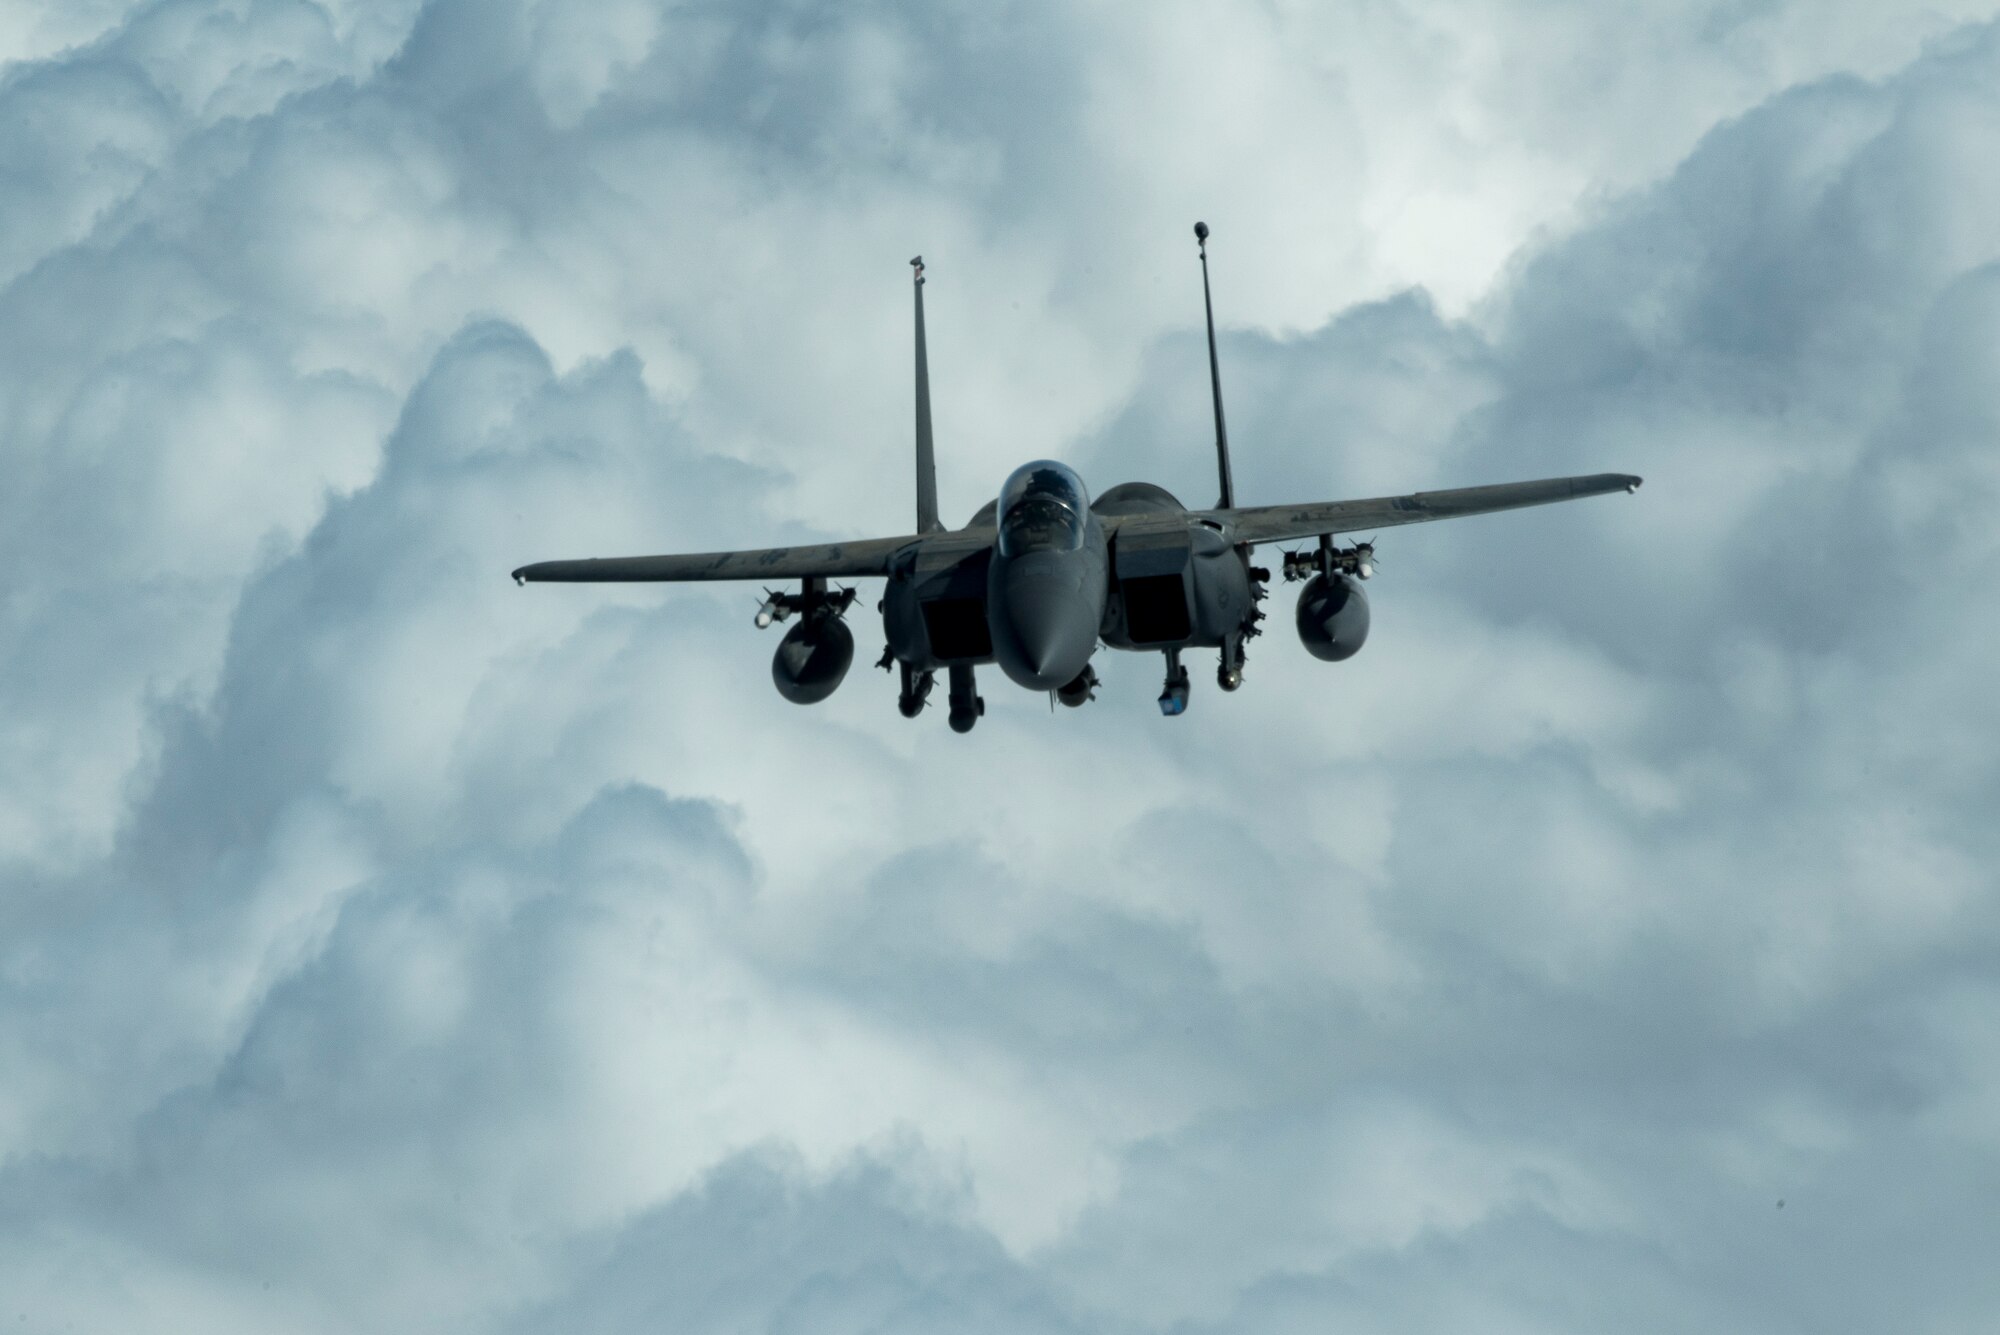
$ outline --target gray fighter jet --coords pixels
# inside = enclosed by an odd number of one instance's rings
[[[923,306],[924,263],[914,258],[916,531],[908,535],[828,544],[715,553],[540,562],[513,571],[516,581],[593,582],[753,580],[800,581],[799,592],[766,590],[756,626],[799,618],[776,649],[772,669],[778,693],[799,705],[823,701],[838,687],[853,661],[854,640],[844,620],[857,592],[830,582],[880,576],[886,645],[877,666],[900,672],[900,711],[909,718],[922,712],[939,669],[947,671],[950,727],[967,733],[985,711],[974,670],[993,662],[1016,684],[1078,707],[1095,697],[1097,678],[1090,661],[1098,647],[1164,654],[1165,682],[1158,704],[1167,717],[1185,712],[1191,682],[1181,654],[1195,648],[1219,649],[1218,684],[1227,692],[1242,685],[1246,643],[1258,635],[1270,570],[1252,564],[1252,550],[1261,544],[1306,541],[1316,545],[1282,554],[1284,579],[1304,582],[1295,624],[1308,653],[1326,662],[1343,661],[1361,648],[1370,626],[1362,584],[1374,571],[1373,541],[1337,545],[1335,537],[1418,522],[1504,510],[1639,488],[1640,477],[1608,473],[1333,502],[1247,507],[1235,505],[1204,248],[1209,229],[1198,223],[1221,496],[1213,509],[1190,510],[1162,487],[1138,481],[1114,486],[1092,501],[1076,471],[1051,459],[1025,463],[963,528],[947,530],[938,515]]]

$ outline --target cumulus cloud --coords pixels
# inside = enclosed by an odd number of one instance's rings
[[[0,29],[0,408],[6,451],[0,817],[0,1292],[28,1328],[128,1329],[139,1313],[206,1328],[1252,1330],[1957,1329],[1992,1320],[1996,999],[1992,508],[2000,201],[1983,182],[2000,112],[2000,36],[1948,10],[1892,33],[1875,9],[1657,5],[1629,23],[1571,8],[1134,13],[704,12],[653,5],[169,3],[17,12]],[[1150,661],[1115,657],[1100,704],[1056,717],[997,681],[972,739],[897,718],[867,648],[844,691],[809,712],[776,700],[744,589],[511,588],[521,560],[900,531],[908,522],[907,254],[927,251],[946,509],[970,512],[1020,457],[1064,452],[1097,484],[1152,476],[1196,503],[1214,486],[1186,222],[1219,199],[1217,274],[1240,495],[1330,497],[1620,467],[1648,475],[1641,495],[1390,534],[1369,651],[1331,672],[1275,633],[1253,645],[1251,688],[1161,723]]]

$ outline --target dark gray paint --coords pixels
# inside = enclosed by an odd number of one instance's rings
[[[1069,683],[1083,671],[1097,642],[1122,650],[1217,648],[1240,655],[1240,641],[1255,634],[1255,606],[1264,591],[1252,580],[1248,552],[1258,544],[1382,529],[1637,489],[1641,479],[1626,474],[1598,474],[1341,502],[1191,511],[1153,483],[1128,483],[1109,489],[1091,508],[1090,535],[1080,552],[1033,554],[1033,560],[996,560],[992,505],[980,511],[981,525],[935,534],[730,552],[542,562],[512,572],[520,582],[635,582],[887,577],[882,601],[885,637],[891,658],[919,672],[997,662],[1011,679],[1030,689],[1051,690]],[[1136,580],[1171,576],[1180,581],[1188,629],[1168,641],[1136,634],[1125,592]],[[975,653],[933,644],[925,608],[982,600],[989,641]],[[1310,617],[1302,599],[1300,627],[1323,622],[1318,603]],[[1301,630],[1309,651],[1326,658],[1325,648]],[[1342,644],[1358,647],[1350,628]]]
[[[796,704],[815,704],[829,697],[840,684],[851,665],[854,653],[853,635],[842,619],[836,616],[818,616],[804,619],[784,635],[772,663],[773,682],[782,697]]]
[[[1315,658],[1328,662],[1343,661],[1358,652],[1365,642],[1370,626],[1370,613],[1365,593],[1358,581],[1344,574],[1315,575],[1302,591],[1295,610],[1295,626],[1301,642]]]
[[[901,667],[903,712],[912,716],[924,707],[936,670],[949,668],[952,727],[967,732],[983,711],[973,671],[994,661],[1013,682],[1030,689],[1056,691],[1075,704],[1091,697],[1090,659],[1098,645],[1165,654],[1164,713],[1178,713],[1185,703],[1187,676],[1178,655],[1188,648],[1219,648],[1218,682],[1229,691],[1241,684],[1245,643],[1258,635],[1266,575],[1249,562],[1255,545],[1320,539],[1317,570],[1298,606],[1299,637],[1314,656],[1334,662],[1355,653],[1367,631],[1367,599],[1335,563],[1356,556],[1332,547],[1331,536],[1638,489],[1638,476],[1608,473],[1343,501],[1189,511],[1165,489],[1137,481],[1112,487],[1087,508],[1079,546],[1074,522],[1060,541],[1044,533],[1024,541],[1017,523],[1003,553],[998,503],[984,506],[965,529],[938,530],[923,302],[924,266],[914,259],[917,534],[819,545],[699,554],[540,562],[514,570],[517,582],[805,580],[800,622],[781,643],[772,672],[782,694],[801,704],[826,698],[844,676],[852,650],[835,631],[842,609],[829,603],[825,580],[882,577],[889,581],[881,602],[886,646],[883,664]],[[1228,500],[1228,468],[1204,249],[1204,301],[1209,321],[1219,463]],[[1082,505],[1081,482],[1064,466],[1047,464],[1049,473],[1074,483],[1072,499]]]
[[[1227,525],[1236,541],[1254,544],[1374,530],[1425,521],[1495,512],[1621,491],[1636,492],[1643,479],[1625,474],[1609,473],[1414,493],[1404,496],[1308,504],[1225,509],[1201,512],[1196,517]]]
[[[512,572],[517,582],[687,582],[733,580],[778,580],[833,577],[844,578],[886,575],[895,567],[898,554],[914,548],[922,540],[917,534],[900,537],[793,547],[713,553],[551,561],[527,565]]]
[[[928,534],[941,530],[936,489],[934,445],[923,306],[924,271],[922,257],[912,258],[915,332],[915,356],[916,526],[919,533]]]

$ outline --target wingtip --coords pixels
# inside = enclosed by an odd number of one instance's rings
[[[1629,494],[1635,494],[1643,484],[1644,479],[1637,476],[1627,476],[1625,480],[1625,491]]]

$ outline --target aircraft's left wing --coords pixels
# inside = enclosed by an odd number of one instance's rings
[[[1374,530],[1412,523],[1499,511],[1621,491],[1636,491],[1643,479],[1625,474],[1599,474],[1416,493],[1403,496],[1285,506],[1243,507],[1197,512],[1197,518],[1215,521],[1232,532],[1237,543],[1252,544],[1313,538],[1326,535]]]
[[[920,544],[924,538],[914,535],[806,546],[709,553],[550,561],[527,565],[511,572],[516,582],[657,582],[825,578],[889,575],[899,554]]]

